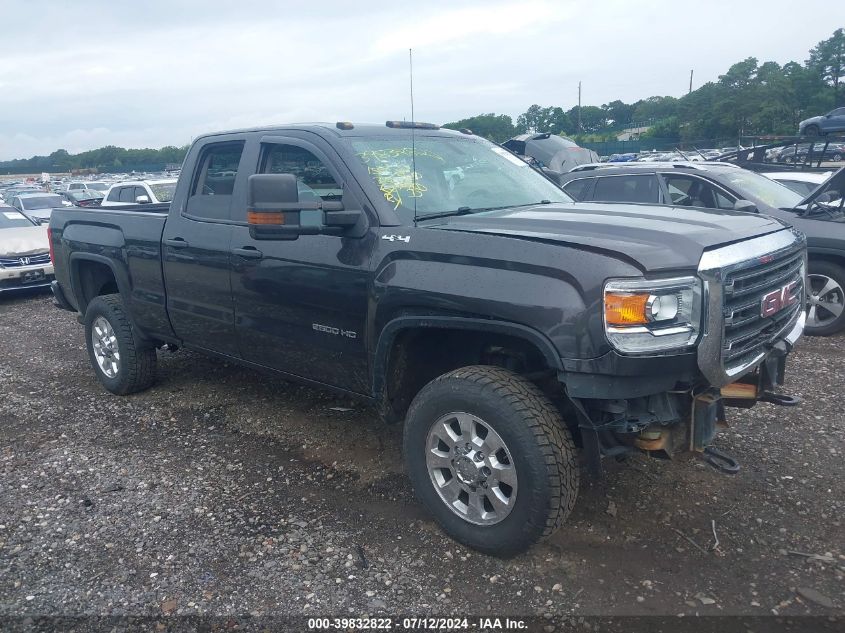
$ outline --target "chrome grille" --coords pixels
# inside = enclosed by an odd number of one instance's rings
[[[48,252],[44,253],[26,256],[8,257],[0,257],[0,267],[7,268],[14,268],[33,265],[42,265],[50,263],[50,257]]]
[[[800,337],[803,328],[806,263],[806,242],[803,235],[794,230],[785,230],[704,252],[697,270],[704,284],[705,306],[704,331],[698,347],[698,364],[703,374],[713,386],[722,386],[734,381],[757,366],[773,344],[782,339],[790,346]],[[797,302],[768,314],[762,302],[772,293],[780,291],[792,282],[796,283],[789,296],[798,298]]]
[[[726,272],[723,285],[724,317],[725,322],[722,353],[723,362],[728,369],[754,361],[766,345],[772,342],[803,308],[804,294],[803,253],[785,253],[769,262]],[[799,298],[798,302],[768,317],[762,316],[762,299],[768,294],[779,290],[793,281],[796,285],[791,295]]]

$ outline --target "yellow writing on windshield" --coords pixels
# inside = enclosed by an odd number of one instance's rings
[[[443,161],[442,157],[430,151],[421,149],[415,151],[410,147],[369,150],[357,154],[367,166],[368,172],[375,180],[386,200],[393,205],[394,210],[403,204],[403,195],[412,198],[422,198],[427,189],[419,172],[413,169],[414,156],[428,158]]]

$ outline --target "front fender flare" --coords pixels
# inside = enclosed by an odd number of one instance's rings
[[[504,334],[522,339],[531,344],[541,353],[550,368],[559,371],[563,370],[561,358],[550,340],[542,333],[530,327],[512,322],[466,317],[448,316],[432,316],[420,315],[398,317],[388,322],[380,333],[375,350],[373,364],[373,396],[378,399],[382,396],[385,386],[385,377],[391,349],[396,338],[400,332],[410,329],[433,328],[489,332]]]

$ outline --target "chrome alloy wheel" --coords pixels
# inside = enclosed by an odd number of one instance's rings
[[[508,448],[499,434],[486,422],[474,415],[461,412],[454,412],[443,416],[434,423],[428,434],[426,444],[426,463],[431,481],[440,498],[456,515],[473,524],[480,525],[493,525],[505,519],[513,509],[517,498],[518,487],[516,470]]]
[[[812,327],[824,327],[838,318],[842,313],[845,306],[845,290],[833,279],[825,275],[815,274],[808,274],[808,280],[810,288],[809,299],[809,309],[805,326]]]
[[[116,337],[113,329],[109,322],[102,316],[98,316],[93,322],[91,330],[91,339],[95,358],[101,371],[109,378],[114,378],[118,374],[120,367],[120,355]]]

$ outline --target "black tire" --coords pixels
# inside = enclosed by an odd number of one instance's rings
[[[125,395],[145,390],[154,383],[156,368],[156,351],[153,346],[138,340],[134,335],[132,325],[125,311],[121,297],[117,293],[95,297],[87,307],[84,320],[86,341],[90,361],[99,381],[109,391],[118,395]],[[115,376],[108,376],[100,366],[96,358],[93,339],[94,323],[100,317],[106,320],[113,330],[120,362]]]
[[[405,423],[403,448],[407,471],[418,497],[445,531],[454,539],[484,553],[499,556],[511,556],[526,550],[536,541],[553,533],[569,515],[577,497],[579,473],[574,443],[557,410],[531,382],[507,370],[490,366],[469,366],[442,375],[424,387],[411,403]],[[432,482],[426,461],[428,434],[435,422],[454,411],[479,417],[498,434],[508,447],[518,480],[518,493],[512,509],[501,521],[492,525],[476,525],[459,516],[441,498]]]
[[[820,128],[816,125],[808,125],[804,130],[803,136],[810,136],[815,137],[820,135]]]
[[[809,275],[818,275],[828,277],[834,281],[843,289],[845,289],[845,268],[837,263],[824,260],[811,260],[809,263]],[[835,320],[818,327],[814,327],[809,325],[805,326],[805,334],[812,336],[828,336],[845,329],[845,309]],[[810,285],[812,289],[812,279]]]

